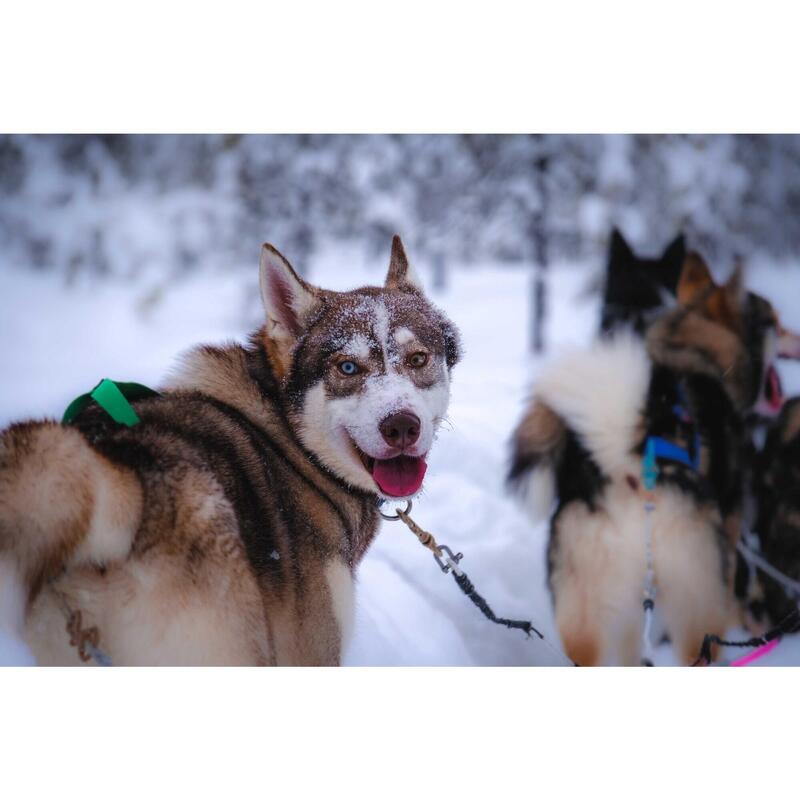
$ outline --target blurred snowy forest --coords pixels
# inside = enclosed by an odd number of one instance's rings
[[[591,262],[600,266],[611,224],[620,226],[634,245],[654,252],[680,229],[713,260],[760,253],[778,261],[795,252],[800,238],[800,136],[666,135],[164,135],[0,136],[0,265],[59,272],[69,284],[82,277],[136,279],[148,272],[166,285],[194,269],[253,269],[261,241],[271,240],[303,271],[313,270],[314,259],[333,243],[382,267],[390,235],[400,231],[415,259],[454,267],[476,263]]]

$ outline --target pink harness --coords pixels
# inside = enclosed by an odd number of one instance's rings
[[[761,646],[744,656],[729,663],[731,667],[741,667],[746,666],[768,654],[770,652],[776,647],[780,641],[780,636]]]

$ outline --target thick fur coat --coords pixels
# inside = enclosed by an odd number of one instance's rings
[[[116,664],[338,665],[352,625],[354,573],[379,528],[378,503],[387,496],[370,470],[396,478],[398,457],[418,486],[424,474],[424,459],[448,404],[450,370],[458,358],[458,336],[451,323],[424,298],[396,236],[386,285],[336,294],[304,283],[275,249],[264,245],[260,275],[267,322],[245,346],[201,347],[186,356],[160,395],[133,403],[141,423],[127,429],[98,408],[86,410],[70,427],[54,422],[17,423],[0,434],[0,632],[26,641],[40,664],[81,664],[75,639],[94,629],[99,648]],[[401,443],[384,424],[399,409],[417,422],[412,442],[405,427]],[[79,615],[71,641],[64,624]]]
[[[745,413],[759,402],[768,366],[769,332],[778,324],[766,301],[743,291],[738,273],[724,286],[716,286],[703,260],[690,253],[677,288],[678,305],[651,324],[644,339],[633,331],[605,338],[588,349],[556,360],[538,379],[531,402],[513,437],[509,481],[524,499],[534,519],[550,515],[549,580],[557,623],[567,654],[579,664],[639,664],[643,618],[642,597],[645,574],[645,493],[641,476],[646,438],[657,434],[689,452],[697,448],[697,470],[670,461],[659,464],[652,528],[657,610],[681,663],[693,663],[706,633],[722,633],[738,618],[732,590],[746,446]]]

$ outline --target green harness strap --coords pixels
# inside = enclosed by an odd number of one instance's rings
[[[131,428],[141,421],[130,403],[141,399],[159,395],[157,392],[141,384],[128,382],[116,382],[106,378],[98,383],[91,392],[78,397],[69,404],[62,418],[62,423],[69,424],[93,402],[100,406],[116,422]]]
[[[155,391],[141,384],[128,382],[116,382],[106,378],[96,385],[91,392],[79,396],[69,404],[62,418],[62,424],[70,424],[93,402],[102,408],[116,423],[131,427],[138,425],[141,421],[130,403],[141,399],[159,395]],[[97,641],[90,638],[80,638],[79,651],[83,660],[88,660],[90,656],[100,666],[112,666],[112,661],[108,654],[97,646]],[[69,616],[68,630],[72,633],[69,626],[77,618],[78,632],[83,635],[88,632],[80,630],[80,612],[73,613],[67,605],[64,610]],[[97,638],[97,627],[91,629]]]

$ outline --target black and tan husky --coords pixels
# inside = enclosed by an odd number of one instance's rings
[[[755,491],[757,502],[757,513],[754,529],[760,544],[761,555],[773,566],[793,581],[800,582],[800,397],[794,397],[786,403],[767,435],[765,444],[756,461],[755,478]],[[751,600],[751,607],[756,618],[766,611],[766,624],[777,625],[796,609],[800,598],[770,576],[757,570],[758,582],[761,589]]]
[[[448,405],[450,373],[460,354],[455,327],[427,301],[411,270],[399,237],[394,238],[386,285],[339,293],[316,288],[303,281],[272,246],[262,248],[260,279],[267,321],[246,346],[201,347],[190,353],[159,396],[133,403],[140,423],[130,428],[116,424],[100,409],[86,411],[70,426],[48,421],[15,424],[0,434],[0,632],[25,641],[41,664],[79,664],[78,654],[65,630],[65,615],[73,621],[73,642],[92,630],[100,639],[92,643],[115,664],[338,664],[350,629],[354,571],[376,533],[380,499],[413,496],[422,485],[428,451]]]
[[[603,334],[627,328],[641,334],[650,322],[668,307],[674,305],[678,282],[686,253],[685,238],[681,233],[668,244],[659,258],[644,258],[635,254],[620,231],[614,228],[610,239],[600,326]]]
[[[548,573],[557,624],[568,655],[579,664],[639,664],[642,629],[642,598],[646,567],[643,456],[651,438],[659,469],[652,522],[657,611],[682,664],[694,661],[706,633],[722,633],[738,616],[732,590],[735,545],[739,535],[743,461],[747,440],[743,417],[750,408],[775,402],[769,394],[781,329],[770,303],[742,289],[739,271],[723,286],[716,285],[700,256],[688,255],[677,288],[677,305],[651,324],[644,339],[630,332],[597,341],[589,350],[564,357],[542,372],[536,383],[533,398],[513,437],[509,483],[521,493],[536,520],[552,512],[548,553]]]

